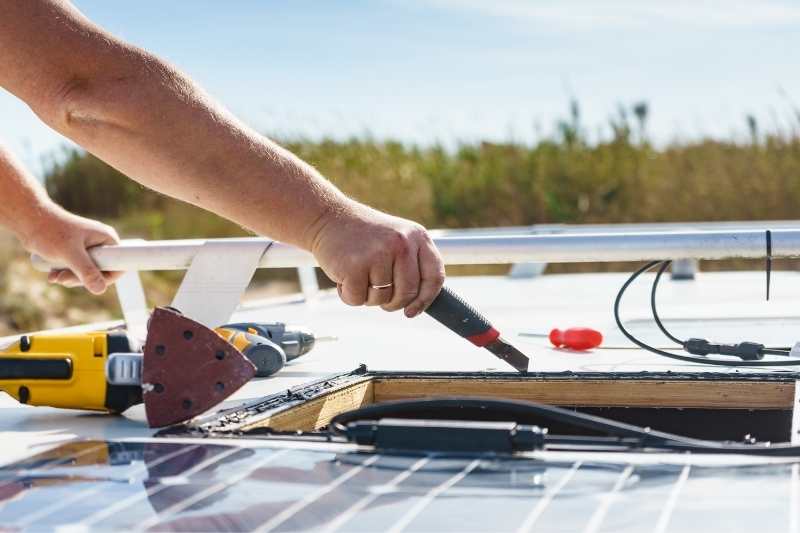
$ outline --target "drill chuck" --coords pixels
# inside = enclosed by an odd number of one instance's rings
[[[308,353],[315,346],[315,336],[307,329],[277,322],[275,323],[248,323],[240,323],[228,324],[221,327],[227,329],[232,329],[240,331],[247,331],[254,334],[268,339],[282,348],[286,356],[286,360],[290,361]]]

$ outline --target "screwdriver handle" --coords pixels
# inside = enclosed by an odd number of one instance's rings
[[[500,334],[485,317],[445,285],[426,311],[431,316],[452,331],[479,347],[483,347],[497,339]]]
[[[599,331],[590,328],[580,327],[575,327],[564,330],[556,329],[550,330],[549,339],[554,346],[566,348],[579,351],[589,350],[598,346],[602,343],[603,337]]]

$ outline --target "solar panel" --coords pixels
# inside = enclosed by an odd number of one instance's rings
[[[133,443],[91,441],[71,443],[23,461],[0,468],[0,524],[9,530],[80,526],[110,529],[287,531],[291,530],[352,531],[587,531],[677,531],[798,530],[798,472],[797,464],[729,460],[718,465],[652,461],[634,461],[622,454],[570,461],[521,457],[372,454],[328,449],[294,449],[269,445],[226,445],[203,443],[171,443],[155,440]]]

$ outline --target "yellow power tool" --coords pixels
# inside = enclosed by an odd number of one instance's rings
[[[141,347],[124,330],[24,335],[16,342],[0,352],[0,389],[24,404],[120,413],[143,400],[141,383],[142,367]],[[227,325],[214,330],[217,334],[236,348],[255,365],[257,377],[269,376],[279,371],[286,362],[306,353],[314,346],[314,336],[301,328],[287,328],[283,323],[240,323]]]
[[[217,405],[250,380],[256,373],[255,365],[219,333],[168,308],[156,308],[149,319],[147,336],[143,351],[125,331],[101,331],[24,335],[0,352],[0,389],[25,404],[96,411],[121,412],[138,403],[144,403],[148,423],[155,428],[186,421]]]
[[[0,352],[0,388],[23,404],[115,412],[121,412],[131,406],[142,402],[142,390],[140,385],[108,383],[106,373],[110,355],[117,353],[131,354],[140,351],[140,347],[123,331],[96,331],[81,333],[23,335],[17,342]]]

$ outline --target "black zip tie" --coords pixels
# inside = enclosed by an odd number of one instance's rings
[[[772,268],[772,246],[771,231],[766,229],[766,300],[769,301],[770,295],[771,270]]]

